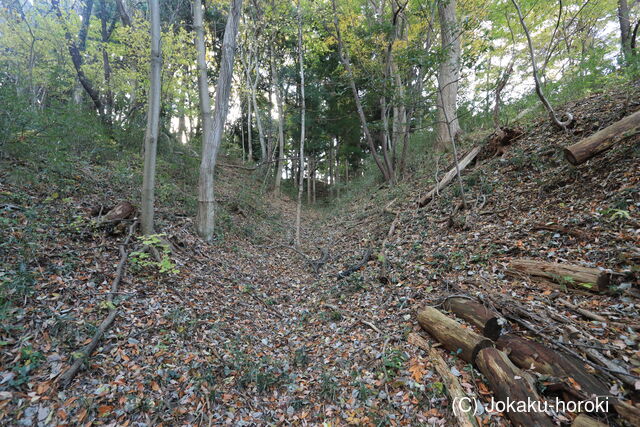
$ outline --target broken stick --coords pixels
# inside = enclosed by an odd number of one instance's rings
[[[448,171],[442,179],[438,182],[434,188],[430,190],[427,194],[420,199],[418,203],[419,207],[423,207],[429,203],[433,199],[434,195],[445,187],[456,177],[457,173],[457,169],[455,166],[450,170]],[[464,170],[477,156],[481,152],[481,147],[475,147],[461,159],[460,159],[458,163],[458,167],[460,171]]]
[[[71,367],[61,375],[59,381],[64,388],[71,382],[80,369],[84,362],[93,352],[97,347],[101,339],[106,331],[114,321],[117,314],[117,308],[113,303],[113,295],[117,293],[119,284],[124,274],[124,269],[128,255],[125,249],[131,238],[138,223],[137,219],[130,227],[127,237],[119,247],[120,256],[120,260],[116,270],[116,275],[112,283],[110,291],[107,296],[107,304],[109,307],[109,314],[103,321],[94,335],[91,341],[81,352],[80,357],[77,357]]]

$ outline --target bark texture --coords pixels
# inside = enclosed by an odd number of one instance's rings
[[[299,57],[300,89],[301,115],[300,151],[299,156],[299,168],[298,193],[296,211],[295,236],[294,242],[296,247],[300,246],[302,200],[304,185],[304,156],[305,134],[305,118],[306,114],[304,60],[302,32],[302,21],[300,0],[298,0],[297,8],[298,30],[298,53]]]
[[[578,397],[583,396],[589,398],[593,396],[609,396],[608,388],[593,376],[586,373],[583,365],[580,361],[561,354],[537,342],[525,339],[512,334],[508,334],[500,337],[496,342],[496,347],[509,355],[509,359],[517,366],[523,369],[529,369],[542,374],[558,378],[567,386],[567,390]]]
[[[211,115],[205,54],[204,33],[202,15],[202,6],[200,0],[194,0],[194,26],[196,30],[196,40],[200,102],[201,113],[203,120],[203,144],[198,189],[198,212],[196,224],[198,234],[206,241],[211,241],[213,237],[215,218],[214,172],[228,110],[228,104],[232,80],[233,66],[236,47],[236,38],[242,4],[242,0],[232,0],[229,11],[223,41],[218,82],[216,87],[215,104],[215,115]]]
[[[553,263],[528,259],[512,260],[509,265],[508,272],[517,272],[526,274],[532,276],[542,277],[574,288],[588,290],[595,292],[606,292],[611,282],[611,275],[596,268],[585,267],[577,265]]]
[[[142,204],[142,213],[141,217],[142,231],[146,235],[154,233],[154,198],[155,178],[157,145],[159,129],[161,96],[161,60],[160,15],[158,2],[154,0],[148,0],[151,24],[151,52],[150,85],[148,105],[147,124],[145,136],[144,168],[143,175]]]
[[[475,357],[480,349],[493,346],[493,342],[464,327],[454,320],[445,315],[435,308],[430,307],[426,307],[419,311],[417,316],[420,326],[431,335],[447,349],[459,355],[460,358],[470,363],[474,363]]]
[[[448,299],[443,303],[443,307],[452,312],[457,316],[474,325],[482,331],[483,335],[493,340],[498,339],[503,332],[503,328],[507,321],[498,314],[490,310],[485,306],[474,301],[466,298],[453,297]]]
[[[624,118],[575,144],[565,148],[564,153],[566,160],[570,163],[575,166],[582,164],[591,158],[609,149],[618,143],[632,136],[637,135],[640,131],[640,110]]]
[[[457,115],[457,102],[458,84],[460,77],[461,48],[460,37],[461,32],[458,27],[456,16],[456,0],[442,0],[437,2],[441,33],[441,47],[445,56],[439,67],[438,72],[437,115],[437,135],[436,146],[439,150],[443,150],[452,143],[461,130]]]
[[[505,353],[494,348],[484,348],[478,352],[476,363],[479,369],[487,379],[496,400],[504,402],[511,401],[519,401],[524,402],[541,400],[532,381],[528,375],[516,367],[509,359]],[[507,408],[506,412],[508,417],[515,426],[533,426],[550,427],[555,425],[545,413],[534,411],[512,411]]]

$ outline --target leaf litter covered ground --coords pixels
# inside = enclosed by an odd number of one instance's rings
[[[308,211],[304,219],[304,256],[289,248],[294,205],[289,199],[261,204],[255,195],[238,196],[237,188],[221,188],[219,196],[226,209],[221,221],[228,232],[211,246],[194,237],[192,219],[166,207],[159,210],[159,227],[175,248],[171,258],[180,273],[160,274],[157,269],[129,265],[114,302],[120,313],[97,349],[69,387],[59,388],[56,381],[107,314],[106,299],[118,260],[118,243],[124,239],[123,230],[95,226],[86,212],[94,206],[116,204],[126,193],[54,192],[47,186],[25,187],[2,179],[2,277],[4,285],[0,347],[0,423],[8,425],[317,425],[450,425],[453,421],[450,401],[425,352],[407,343],[408,333],[420,331],[414,312],[424,304],[439,306],[445,296],[456,294],[514,301],[546,322],[536,325],[549,341],[562,340],[557,319],[564,319],[595,338],[589,345],[640,375],[637,328],[640,225],[640,178],[638,138],[631,139],[579,168],[570,167],[562,158],[560,149],[638,109],[638,89],[598,94],[568,107],[579,120],[569,135],[550,127],[547,120],[532,124],[501,158],[484,155],[484,161],[463,173],[470,210],[455,209],[461,197],[453,184],[422,210],[415,203],[433,184],[432,177],[420,174],[407,184],[353,200],[332,216]],[[568,291],[565,285],[506,275],[508,261],[523,257],[609,268],[617,273],[618,292],[614,296]],[[451,353],[439,350],[469,395],[488,403],[492,393],[478,372]],[[557,302],[561,297],[607,318],[613,323],[590,321]],[[637,390],[604,376],[614,395],[637,401]],[[374,255],[364,267],[345,278],[337,278],[338,273],[359,262],[369,247]],[[478,417],[483,424],[509,424],[504,416],[484,412]],[[307,261],[321,258],[323,248],[330,253],[317,275]],[[227,180],[245,181],[240,170],[225,169]],[[394,212],[400,212],[393,235],[387,238]],[[556,421],[568,423],[574,414],[557,413]]]

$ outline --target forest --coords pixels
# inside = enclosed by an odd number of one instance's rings
[[[2,0],[0,7],[0,426],[260,426],[264,425],[379,426],[640,426],[640,187],[640,0]]]

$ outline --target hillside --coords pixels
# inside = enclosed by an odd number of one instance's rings
[[[637,329],[640,246],[640,146],[635,136],[578,168],[567,165],[560,149],[640,108],[637,85],[593,95],[565,106],[578,120],[567,135],[544,119],[521,125],[523,133],[507,147],[504,156],[494,156],[486,144],[480,160],[462,173],[469,209],[460,209],[457,185],[446,187],[428,206],[418,209],[416,203],[434,183],[435,172],[416,175],[395,188],[380,187],[373,194],[356,190],[330,212],[305,210],[301,252],[290,247],[295,205],[286,197],[277,200],[256,190],[256,175],[226,160],[219,172],[220,233],[214,244],[204,244],[193,232],[192,210],[175,196],[185,191],[189,181],[173,181],[158,209],[158,225],[172,249],[165,273],[132,257],[111,304],[107,299],[120,256],[118,246],[125,240],[129,223],[98,223],[96,213],[125,200],[135,201],[130,165],[69,158],[56,170],[38,154],[15,150],[2,158],[0,198],[2,225],[2,302],[0,338],[0,421],[6,425],[92,424],[121,425],[257,425],[290,423],[298,425],[449,425],[453,422],[452,403],[429,354],[406,340],[413,332],[436,344],[419,326],[415,314],[424,305],[439,307],[452,295],[479,300],[508,317],[511,331],[547,345],[562,343],[580,356],[589,347],[630,370],[635,389],[584,363],[585,372],[599,377],[614,396],[636,402],[640,364]],[[506,274],[510,261],[523,258],[596,267],[615,271],[611,292],[596,294],[567,280],[535,279],[523,274]],[[454,352],[438,350],[468,395],[489,403],[491,388],[480,373]],[[80,348],[90,342],[101,320],[115,307],[118,317],[68,388],[61,388],[57,381]],[[485,411],[477,417],[484,424],[507,424],[506,416]],[[565,335],[570,327],[593,339],[586,343]],[[627,422],[613,413],[599,418],[614,425]],[[567,424],[575,414],[557,412],[554,420]],[[134,236],[126,250],[139,250],[143,242]],[[519,318],[533,327],[534,334],[512,318]],[[584,312],[604,318],[604,322],[584,317]]]

